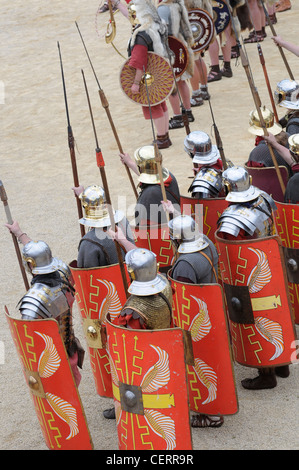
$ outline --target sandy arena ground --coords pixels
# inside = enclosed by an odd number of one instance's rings
[[[119,71],[124,61],[104,39],[109,14],[100,14],[95,25],[98,1],[35,1],[27,2],[2,0],[0,7],[1,76],[0,81],[4,91],[0,96],[1,128],[0,159],[0,177],[5,187],[12,216],[32,238],[44,240],[50,245],[54,255],[68,262],[76,258],[80,235],[76,203],[71,189],[73,181],[67,137],[67,126],[57,42],[59,40],[63,61],[70,117],[76,144],[76,155],[80,184],[102,184],[95,158],[95,142],[81,72],[83,68],[88,87],[100,145],[106,164],[106,171],[113,204],[117,206],[118,196],[126,196],[127,216],[131,218],[135,200],[126,172],[119,159],[117,146],[104,110],[99,99],[97,86],[75,25],[76,20],[83,36],[101,86],[106,95],[123,149],[132,154],[137,147],[153,141],[150,122],[144,120],[140,108],[125,97],[119,87]],[[240,380],[256,373],[236,364],[235,369],[240,411],[234,416],[226,417],[221,429],[192,429],[194,450],[299,449],[298,436],[298,388],[299,366],[292,365],[290,378],[279,379],[276,389],[265,391],[245,391],[240,385]],[[3,207],[0,228],[1,283],[0,343],[1,347],[0,378],[0,450],[21,449],[42,450],[46,448],[4,314],[5,304],[13,317],[19,315],[15,307],[25,290],[11,237],[4,225],[6,219]],[[223,143],[225,155],[236,164],[244,165],[254,144],[254,137],[247,132],[249,115],[254,105],[245,72],[240,62],[232,61],[233,77],[209,84],[214,115]],[[79,389],[95,449],[118,450],[115,421],[104,420],[102,413],[113,401],[97,397],[87,354],[82,381]],[[172,147],[163,151],[163,162],[177,177],[182,194],[187,194],[192,168],[191,161],[183,149],[184,129],[171,131]],[[267,26],[268,37],[261,43],[272,88],[281,80],[289,77],[278,50],[270,39],[271,33]],[[294,0],[292,10],[277,14],[276,32],[292,42],[298,41],[299,4]],[[271,107],[262,69],[258,57],[256,43],[246,47],[257,89],[264,105]],[[195,122],[190,125],[191,130],[203,130],[211,135],[212,125],[210,109],[207,102],[202,107],[194,108]],[[115,43],[124,56],[131,26],[119,12],[116,16],[117,32]],[[75,306],[74,316],[76,334],[85,345],[79,313]],[[299,59],[286,51],[286,56],[296,79]],[[282,109],[278,109],[279,117],[284,114]]]

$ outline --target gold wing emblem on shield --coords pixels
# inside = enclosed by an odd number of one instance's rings
[[[208,334],[212,327],[208,311],[207,304],[200,299],[192,295],[189,295],[197,302],[199,309],[198,313],[193,319],[191,323],[189,328],[191,335],[193,341],[199,341]]]
[[[48,378],[54,375],[59,368],[61,363],[61,359],[57,351],[52,338],[48,335],[35,331],[45,342],[45,347],[40,356],[38,364],[38,372],[40,377],[44,379]],[[54,395],[54,394],[46,392],[45,396],[49,404],[58,417],[67,423],[70,428],[70,433],[66,439],[67,441],[79,433],[76,409],[72,405],[61,398]]]
[[[99,318],[103,324],[109,310],[110,317],[112,322],[113,322],[119,314],[122,308],[122,305],[119,298],[116,288],[115,284],[111,281],[97,279],[97,281],[105,285],[107,289],[107,296],[103,300],[101,305],[99,309]]]
[[[197,358],[195,360],[194,369],[198,378],[203,385],[207,388],[208,392],[208,396],[203,404],[209,403],[217,398],[217,376],[214,370],[202,360]]]
[[[280,324],[269,319],[262,317],[257,317],[255,320],[255,326],[257,330],[265,340],[271,343],[275,347],[275,351],[274,355],[269,360],[273,360],[280,356],[284,350],[284,343],[283,339],[282,328]]]
[[[38,371],[41,378],[48,378],[52,376],[58,369],[60,365],[61,360],[58,354],[52,338],[49,336],[36,331],[35,333],[42,337],[45,342],[45,348],[42,353],[39,359],[38,366]]]
[[[261,250],[252,248],[248,248],[249,250],[254,252],[258,257],[258,262],[256,266],[252,270],[249,276],[247,285],[248,285],[250,293],[254,293],[258,292],[270,282],[272,276],[267,257],[265,253]]]

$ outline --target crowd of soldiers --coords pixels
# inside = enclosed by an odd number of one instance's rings
[[[211,12],[212,4],[208,0],[162,1],[156,8],[150,0],[135,0],[129,4],[113,0],[112,6],[134,21],[128,52],[134,76],[130,91],[138,95],[149,51],[169,58],[166,38],[171,34],[184,42],[194,60],[177,81],[176,92],[168,96],[174,116],[169,119],[166,101],[143,109],[145,119],[152,119],[157,132],[157,140],[136,150],[132,159],[128,154],[120,153],[122,163],[135,172],[139,181],[133,228],[124,213],[108,206],[104,187],[94,185],[73,188],[76,197],[82,202],[83,216],[80,221],[86,231],[79,244],[77,259],[69,266],[53,256],[50,247],[43,241],[33,241],[15,221],[6,226],[23,246],[22,253],[24,265],[32,277],[30,288],[19,302],[20,319],[13,328],[25,331],[36,320],[57,320],[60,335],[49,338],[47,326],[40,332],[40,321],[34,329],[47,345],[43,352],[37,338],[33,347],[40,356],[36,371],[26,367],[29,388],[59,417],[55,424],[60,430],[62,448],[87,448],[90,443],[88,430],[80,428],[79,419],[72,415],[70,407],[83,416],[82,404],[71,401],[79,386],[84,359],[84,349],[75,335],[72,322],[73,305],[76,298],[80,310],[98,395],[114,398],[114,407],[103,411],[104,418],[116,420],[120,449],[192,449],[190,428],[221,427],[225,416],[238,412],[238,400],[232,361],[258,370],[256,377],[242,380],[242,387],[251,390],[271,389],[277,386],[277,377],[287,378],[290,373],[296,338],[295,324],[299,322],[298,307],[292,294],[298,283],[296,250],[281,231],[281,221],[278,217],[282,206],[296,208],[299,200],[297,179],[299,163],[299,84],[294,80],[283,79],[277,85],[275,95],[277,104],[287,110],[285,117],[276,123],[272,111],[264,107],[251,113],[249,130],[256,138],[256,144],[245,167],[236,166],[222,158],[221,153],[208,134],[200,130],[189,132],[184,141],[184,148],[192,161],[194,177],[189,189],[190,197],[182,197],[174,174],[162,165],[158,150],[172,146],[168,130],[185,126],[179,95],[189,122],[194,119],[191,108],[209,99],[208,82],[232,76],[230,61],[239,51],[231,22],[222,39],[223,69],[213,62],[214,46],[208,49],[212,63],[210,72],[205,71],[204,54],[192,54],[192,31],[188,19],[188,9],[203,8]],[[252,182],[255,169],[275,168],[274,161],[286,168],[287,183],[280,201],[272,197],[281,181],[275,172],[272,190],[266,191]],[[53,385],[61,362],[70,365],[74,382],[63,398],[49,393],[47,379]],[[245,42],[261,41],[264,25],[259,28],[255,13],[256,0],[249,1],[246,8],[252,8],[251,21],[256,24]],[[281,0],[279,6],[269,3],[270,19],[276,21],[276,12],[291,8],[287,1]],[[276,36],[274,42],[298,55],[297,47]],[[52,424],[42,426],[47,444],[53,447]],[[66,355],[58,358],[56,342],[61,336]],[[230,9],[235,18],[244,2],[231,2]],[[212,212],[213,227],[201,222]],[[40,403],[36,398],[36,412],[42,413]],[[108,4],[104,3],[101,13],[109,10]],[[171,338],[177,334],[175,345]]]

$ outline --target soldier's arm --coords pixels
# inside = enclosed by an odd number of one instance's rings
[[[19,241],[24,245],[26,245],[31,239],[26,233],[22,231],[17,221],[13,221],[13,223],[11,224],[5,224],[5,225],[9,230],[12,234],[14,234]]]
[[[113,231],[111,227],[107,230],[107,234],[114,240],[118,241],[119,244],[123,246],[123,248],[127,251],[129,251],[136,248],[136,246],[127,239],[121,228],[116,226],[116,231]]]
[[[268,136],[264,136],[264,138],[268,145],[271,145],[282,157],[286,162],[286,163],[292,167],[293,165],[297,163],[295,160],[292,156],[288,148],[278,143],[273,135],[273,134],[268,133],[270,134]]]
[[[272,38],[276,45],[282,47],[299,57],[299,46],[284,40],[282,37],[278,35],[279,36],[273,36]]]

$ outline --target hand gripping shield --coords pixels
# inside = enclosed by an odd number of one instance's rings
[[[159,272],[167,272],[170,267],[171,267],[173,258],[175,253],[169,234],[169,228],[167,223],[165,224],[157,225],[139,226],[134,228],[134,236],[136,247],[140,248],[144,248],[149,250],[156,254],[158,267]]]
[[[113,383],[113,391],[117,425],[119,450],[188,450],[192,448],[186,376],[186,367],[184,357],[184,350],[183,331],[177,328],[160,330],[133,330],[116,326],[107,320],[107,333]]]
[[[287,204],[274,201],[276,202],[277,210],[274,215],[276,229],[281,241],[285,258],[285,262],[287,273],[289,293],[292,309],[296,324],[299,324],[299,206],[295,204]]]
[[[181,196],[181,210],[183,214],[190,215],[194,217],[199,226],[200,230],[204,235],[208,236],[209,239],[215,243],[215,238],[214,234],[217,229],[217,221],[219,217],[228,206],[229,203],[224,198],[220,198],[198,199],[186,196]]]
[[[154,52],[148,52],[148,61],[146,71],[140,83],[139,93],[135,94],[132,93],[131,89],[135,76],[136,70],[129,66],[130,59],[128,59],[123,66],[120,73],[120,82],[121,88],[127,97],[134,102],[143,106],[152,106],[160,104],[167,99],[173,90],[174,80],[171,67],[168,61]],[[147,94],[148,89],[149,101]]]
[[[33,320],[24,320],[12,318],[5,306],[6,316],[21,364],[26,382],[29,388],[35,409],[47,447],[51,450],[91,450],[93,447],[79,393],[74,380],[65,347],[59,331],[59,327],[57,321],[53,319]]]
[[[173,298],[173,316],[175,326],[183,328],[191,341],[193,354],[186,358],[190,408],[194,412],[212,415],[230,415],[238,412],[238,403],[230,345],[229,332],[224,304],[223,290],[219,284],[190,284],[177,281],[171,278],[171,272],[169,276],[174,293]]]
[[[243,365],[256,368],[281,366],[291,363],[292,356],[295,352],[296,333],[291,311],[283,254],[278,236],[273,236],[251,240],[236,240],[230,241],[220,238],[220,233],[216,232],[216,242],[219,254],[219,262],[228,309],[234,357],[236,361]]]
[[[107,311],[114,320],[120,312],[126,300],[126,295],[123,284],[120,268],[118,264],[101,267],[85,269],[78,268],[75,260],[70,265],[70,269],[72,273],[75,284],[76,294],[76,299],[81,315],[83,329],[89,350],[89,357],[96,388],[98,395],[105,397],[112,397],[112,387],[110,366],[108,354],[106,348],[106,342],[105,325]]]

